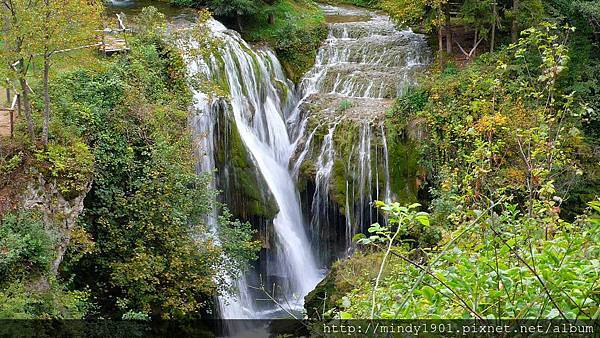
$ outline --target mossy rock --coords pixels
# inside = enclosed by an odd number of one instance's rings
[[[221,128],[216,128],[216,164],[219,174],[220,187],[225,194],[224,198],[234,216],[245,220],[254,219],[264,219],[269,220],[273,219],[279,210],[274,198],[269,190],[265,189],[266,183],[257,169],[240,136],[233,118],[230,114],[223,112],[217,125]]]

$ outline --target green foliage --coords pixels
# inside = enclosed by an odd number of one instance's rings
[[[376,292],[377,303],[375,317],[380,318],[554,318],[591,318],[598,310],[597,287],[595,283],[600,274],[598,256],[600,248],[594,239],[599,235],[599,226],[584,218],[575,224],[555,223],[554,233],[548,238],[542,229],[549,224],[538,219],[529,217],[518,212],[514,205],[502,204],[500,214],[485,215],[447,235],[438,248],[431,251],[416,251],[401,243],[394,247],[387,272]],[[355,282],[358,288],[347,294],[348,303],[343,312],[355,318],[369,318],[372,288],[367,281],[362,279]],[[428,262],[426,269],[421,262]],[[361,276],[360,270],[356,275]]]
[[[381,7],[381,0],[326,0],[322,2],[325,3],[335,5],[350,5],[367,8],[370,9],[380,9]]]
[[[327,30],[323,14],[317,5],[310,0],[280,0],[271,5],[263,4],[255,15],[245,20],[243,35],[246,40],[253,42],[267,42],[274,49],[288,76],[292,81],[297,82],[301,77],[313,64],[318,48],[327,35]],[[269,23],[269,17],[273,18],[273,22]]]
[[[391,118],[401,126],[406,126],[409,117],[422,110],[428,101],[428,93],[422,89],[416,88],[409,88],[404,94],[396,99],[393,106],[388,112],[388,117]]]
[[[89,294],[85,291],[68,291],[62,284],[49,274],[51,261],[55,258],[54,246],[57,239],[52,238],[43,226],[41,215],[32,212],[21,211],[3,214],[0,220],[0,319],[81,318],[87,313],[91,306],[88,300]]]
[[[257,246],[247,225],[229,221],[229,217],[221,217],[217,226],[228,235],[229,244],[221,248],[212,241],[206,220],[215,206],[216,192],[209,188],[210,177],[197,175],[194,170],[193,143],[188,129],[187,108],[192,100],[185,81],[185,66],[174,46],[162,42],[150,28],[149,33],[131,41],[132,52],[117,59],[100,72],[81,70],[66,74],[53,88],[62,124],[76,130],[89,145],[94,159],[94,183],[84,202],[85,208],[81,219],[83,227],[95,243],[90,252],[82,256],[70,251],[62,268],[63,275],[74,275],[73,287],[80,289],[89,286],[91,294],[98,302],[97,315],[115,318],[143,317],[166,318],[198,317],[210,302],[214,294],[228,292],[230,286],[222,277],[224,272],[247,267],[247,259],[254,259]]]
[[[44,150],[38,150],[35,154],[36,161],[35,165],[41,173],[49,179],[56,180],[58,190],[67,201],[78,196],[86,191],[93,173],[93,167],[94,157],[90,152],[86,144],[81,142],[77,142],[68,146],[52,143]]]
[[[544,4],[542,0],[519,0],[519,7],[515,13],[514,8],[510,8],[506,10],[506,18],[510,20],[516,19],[518,29],[520,30],[529,28],[536,25],[543,17],[545,13],[544,8]]]
[[[442,0],[382,0],[382,8],[402,26],[418,25],[422,25],[426,30],[431,32],[434,28],[439,27],[443,24],[441,14],[442,14],[441,10],[446,1]]]
[[[16,172],[19,167],[23,164],[24,157],[24,153],[22,151],[16,152],[10,152],[6,154],[1,154],[3,155],[0,159],[0,172],[4,174],[0,176],[0,185],[4,185],[9,180],[12,173]]]
[[[89,292],[85,291],[68,291],[56,281],[52,279],[48,281],[42,280],[38,281],[41,285],[34,284],[29,286],[25,285],[23,281],[15,282],[5,285],[0,291],[0,319],[83,319],[86,314],[90,312],[92,306],[89,300]],[[1,333],[13,336],[23,335],[23,325],[16,325],[17,332],[10,332],[11,327],[7,325],[2,327]],[[43,289],[39,289],[42,285]]]
[[[216,16],[229,17],[234,17],[246,15],[251,15],[255,13],[258,9],[259,5],[256,0],[207,0],[207,4],[210,9]]]
[[[556,27],[550,25],[540,30],[526,30],[520,42],[507,50],[496,60],[482,57],[479,61],[454,75],[435,76],[427,81],[428,103],[420,112],[416,112],[417,118],[426,119],[428,127],[428,141],[423,144],[423,163],[428,169],[429,174],[440,187],[439,191],[455,194],[473,206],[484,202],[483,196],[494,199],[506,193],[511,194],[520,201],[528,201],[545,194],[547,199],[555,195],[564,196],[568,187],[565,183],[581,178],[580,158],[574,155],[582,152],[585,147],[578,129],[578,115],[579,107],[571,93],[565,92],[561,85],[561,80],[569,62],[568,49],[556,33]],[[549,176],[555,178],[550,182],[546,181]]]
[[[393,240],[399,236],[403,236],[408,235],[409,231],[417,224],[426,227],[430,226],[428,214],[423,212],[417,212],[416,209],[422,205],[416,203],[406,206],[402,206],[396,202],[389,204],[380,201],[376,201],[375,206],[382,210],[388,217],[388,223],[385,227],[377,223],[368,228],[368,232],[372,234],[368,237],[358,238],[355,235],[358,244],[367,245],[373,243],[390,243],[394,244]]]
[[[135,16],[133,22],[136,27],[136,33],[144,39],[148,40],[152,39],[157,36],[159,37],[166,32],[166,22],[165,15],[159,11],[156,7],[150,6],[142,8],[141,12]]]
[[[4,214],[0,222],[0,286],[11,281],[19,280],[29,275],[38,276],[43,274],[48,271],[50,262],[53,258],[52,246],[53,248],[53,239],[48,236],[44,229],[40,215],[29,212],[19,212]]]
[[[353,104],[352,101],[351,101],[347,99],[344,99],[339,103],[338,107],[338,111],[342,112],[352,108]]]

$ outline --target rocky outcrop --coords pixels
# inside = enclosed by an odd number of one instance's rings
[[[71,238],[71,232],[77,221],[77,219],[83,210],[84,206],[83,202],[86,195],[89,191],[92,183],[91,179],[84,185],[84,189],[79,194],[72,198],[66,199],[60,191],[57,186],[56,180],[47,180],[41,173],[35,173],[32,180],[30,180],[23,194],[22,201],[23,208],[37,210],[42,214],[43,218],[44,228],[56,241],[55,247],[56,255],[52,262],[51,270],[56,275],[63,259]]]

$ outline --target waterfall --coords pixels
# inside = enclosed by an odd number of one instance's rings
[[[315,178],[315,184],[316,188],[312,198],[310,227],[313,243],[318,243],[323,236],[323,227],[328,225],[322,221],[328,221],[329,183],[333,167],[334,157],[333,136],[337,123],[334,123],[329,129],[327,134],[323,140],[320,153],[316,163],[317,170]],[[325,251],[329,251],[327,247],[316,247]]]
[[[366,16],[369,20],[333,23],[329,24],[329,31],[328,38],[318,52],[313,69],[303,79],[302,86],[306,96],[314,93],[329,94],[337,94],[348,97],[375,98],[392,98],[398,96],[414,79],[413,74],[429,63],[427,45],[423,37],[408,30],[398,30],[389,17],[368,12],[360,9],[356,9],[349,13],[344,9],[331,6],[321,6],[327,15],[359,15]]]
[[[336,252],[349,252],[352,247],[352,237],[380,218],[370,203],[375,199],[389,201],[394,197],[390,180],[388,144],[383,120],[392,100],[415,80],[413,74],[429,62],[424,38],[409,31],[399,31],[386,17],[360,9],[352,10],[323,6],[326,15],[347,11],[360,20],[345,20],[329,24],[329,36],[317,53],[314,67],[304,76],[297,90],[284,74],[280,64],[271,50],[251,47],[236,33],[214,20],[208,21],[207,28],[218,43],[210,55],[190,55],[186,57],[190,75],[212,85],[195,90],[195,115],[192,121],[194,133],[203,152],[199,155],[198,172],[213,172],[213,188],[228,187],[228,165],[215,174],[216,158],[226,162],[217,152],[223,137],[231,137],[242,145],[249,160],[260,179],[260,194],[269,196],[277,207],[274,218],[261,227],[265,252],[261,253],[260,272],[248,273],[236,279],[224,276],[237,290],[236,295],[218,297],[219,309],[222,318],[273,318],[279,316],[277,307],[285,304],[291,312],[301,309],[304,296],[311,291],[322,277],[319,267],[329,262]],[[312,164],[310,181],[304,175],[302,200],[297,186],[307,161]],[[218,238],[216,210],[207,220],[213,228],[213,235]],[[272,293],[266,297],[257,293],[256,288],[261,283]],[[276,300],[267,305],[256,298],[271,298]],[[315,113],[310,107],[321,107]]]
[[[295,177],[297,177],[300,169],[300,165],[301,165],[310,149],[314,136],[317,131],[321,126],[322,125],[317,125],[319,126],[315,127],[308,137],[300,154],[296,160],[292,171]]]
[[[202,75],[214,83],[220,83],[227,93],[225,98],[216,98],[201,92],[195,93],[197,115],[195,123],[196,135],[204,134],[201,143],[207,154],[201,158],[200,171],[214,170],[214,149],[212,129],[219,114],[232,114],[239,134],[256,167],[266,183],[266,188],[273,197],[279,210],[273,221],[275,249],[272,274],[278,276],[278,295],[284,304],[290,304],[292,311],[301,308],[304,295],[311,291],[321,278],[305,229],[297,190],[287,165],[293,150],[284,119],[289,115],[297,102],[292,85],[285,76],[277,59],[271,51],[263,49],[255,50],[250,46],[235,32],[227,29],[217,21],[211,20],[207,26],[214,38],[219,39],[218,50],[208,57],[196,57],[188,58],[190,73]],[[222,318],[265,318],[277,310],[273,303],[270,311],[257,311],[255,301],[250,295],[247,280],[243,276],[235,283],[239,290],[236,297],[219,297]]]
[[[430,54],[424,37],[409,30],[399,30],[389,17],[362,9],[321,5],[326,17],[332,17],[327,38],[317,53],[314,66],[302,79],[300,85],[302,99],[287,121],[288,125],[309,127],[310,134],[305,130],[297,135],[296,162],[292,165],[296,173],[306,160],[315,167],[306,173],[313,176],[312,198],[304,201],[309,207],[310,231],[316,251],[329,253],[329,261],[335,258],[335,253],[330,253],[332,243],[343,242],[343,247],[338,248],[338,254],[344,254],[352,250],[352,237],[358,232],[364,232],[372,223],[384,220],[372,206],[373,200],[391,201],[393,197],[389,165],[389,151],[384,121],[386,112],[393,100],[415,81],[415,74],[430,62]],[[341,131],[356,130],[355,135],[336,135]],[[308,145],[315,143],[314,139],[318,139],[322,145],[311,150]],[[324,230],[341,232],[334,237],[326,236]],[[335,187],[339,200],[333,201],[331,187]],[[332,173],[334,165],[343,166]],[[345,175],[334,181],[334,175]]]
[[[361,128],[360,137],[360,145],[358,153],[359,173],[358,172],[359,188],[359,195],[360,201],[356,213],[359,214],[359,219],[360,231],[363,232],[365,226],[369,226],[372,221],[371,216],[371,211],[368,206],[371,202],[372,191],[371,190],[371,131],[369,124],[365,122]],[[365,217],[365,212],[368,208],[368,217]]]
[[[383,147],[384,160],[385,180],[385,187],[384,202],[389,203],[391,202],[391,187],[390,183],[389,162],[389,157],[387,144],[387,140],[384,125],[383,127],[383,123],[380,127],[381,131],[381,135]]]

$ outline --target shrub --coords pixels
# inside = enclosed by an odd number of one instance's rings
[[[38,151],[35,156],[37,162],[36,166],[46,178],[56,180],[58,190],[66,200],[72,199],[85,192],[92,178],[94,157],[89,150],[87,144],[80,142],[75,142],[74,144],[65,146],[60,144],[51,143],[46,150]]]
[[[349,100],[348,99],[344,99],[339,103],[338,107],[338,111],[342,112],[347,110],[353,107],[353,103]]]
[[[6,214],[0,219],[0,285],[5,284],[9,281],[18,280],[26,276],[33,275],[33,276],[42,274],[48,271],[50,262],[53,256],[53,241],[44,230],[40,215],[30,212],[15,212]]]

